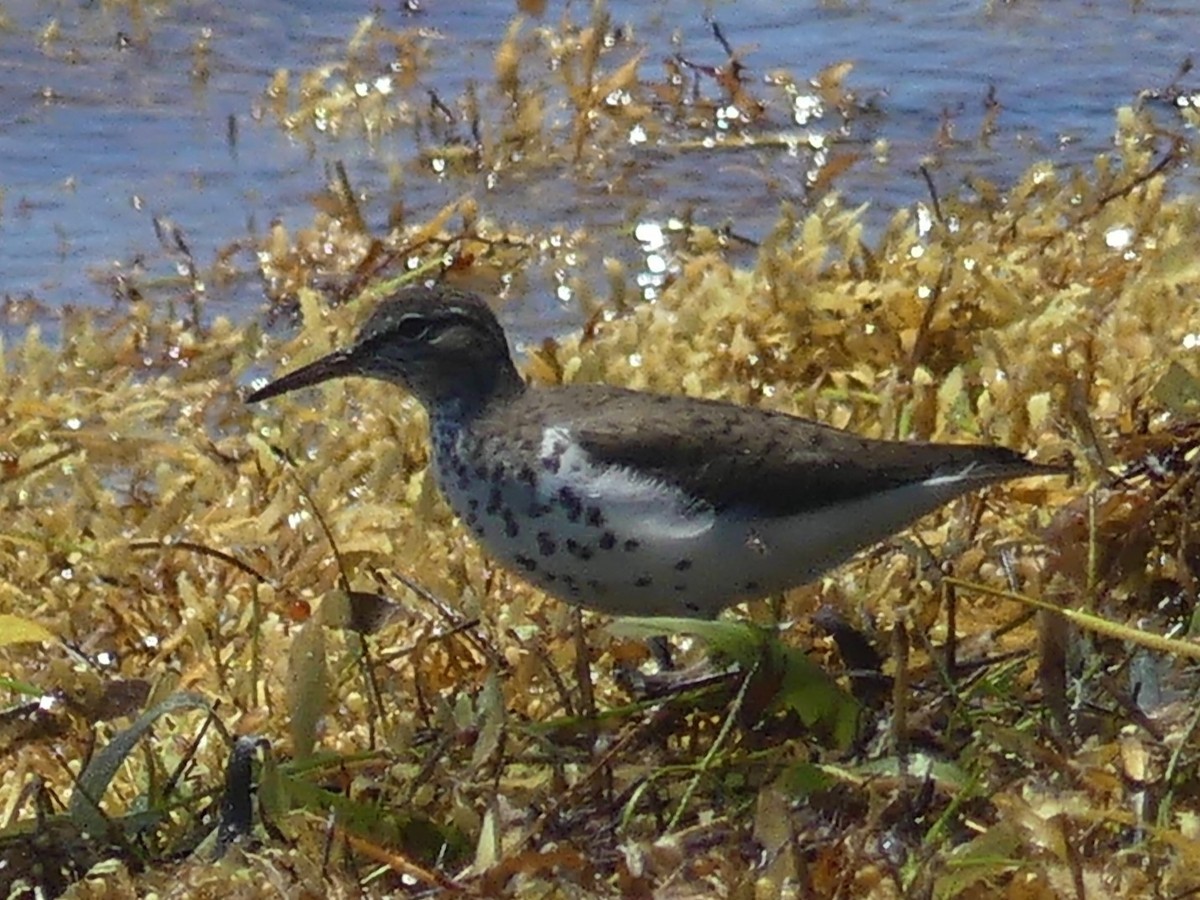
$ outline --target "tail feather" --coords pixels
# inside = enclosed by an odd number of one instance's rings
[[[931,485],[957,483],[984,484],[1031,477],[1059,476],[1070,473],[1073,469],[1070,465],[1037,463],[1029,460],[1017,452],[1002,446],[984,447],[972,446],[963,448],[966,459],[960,459],[957,455],[939,467],[926,483]]]

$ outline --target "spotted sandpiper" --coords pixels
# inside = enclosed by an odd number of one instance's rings
[[[786,414],[702,399],[633,391],[606,385],[528,386],[517,373],[503,329],[486,303],[474,294],[439,286],[403,289],[378,305],[350,347],[333,352],[251,393],[246,401],[256,402],[334,378],[357,375],[391,382],[412,392],[429,411],[435,481],[451,507],[495,559],[545,591],[567,602],[612,614],[711,618],[730,605],[804,584],[954,498],[984,485],[1024,477],[1063,474],[1061,467],[1034,464],[1006,447],[878,441]]]

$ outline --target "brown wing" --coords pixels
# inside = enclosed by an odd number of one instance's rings
[[[758,515],[783,516],[844,501],[944,474],[969,472],[963,483],[963,491],[994,481],[1055,471],[1032,463],[1005,447],[908,443],[871,440],[812,421],[782,414],[692,398],[626,391],[605,386],[580,386],[548,392],[529,392],[543,402],[553,397],[541,420],[565,425],[597,463],[627,466],[651,474],[718,509],[742,507]]]

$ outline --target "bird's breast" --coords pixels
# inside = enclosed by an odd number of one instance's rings
[[[704,600],[705,586],[691,574],[699,559],[712,553],[710,544],[716,520],[714,511],[672,486],[621,467],[597,466],[564,429],[550,428],[524,453],[450,429],[434,436],[434,465],[438,486],[454,511],[490,554],[507,567],[560,599],[611,613],[637,615],[709,615],[694,605]]]
[[[765,515],[737,508],[719,510],[662,479],[629,467],[599,464],[564,428],[547,427],[535,441],[483,439],[463,429],[443,428],[434,431],[434,464],[438,485],[452,508],[494,559],[559,599],[619,615],[711,617],[735,602],[772,594],[809,581],[965,490],[963,480],[937,477],[839,503],[820,505],[785,516]]]

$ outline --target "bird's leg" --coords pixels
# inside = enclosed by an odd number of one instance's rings
[[[671,647],[668,638],[664,635],[656,635],[645,640],[653,658],[657,663],[661,672],[670,672],[676,670]]]
[[[574,607],[572,611],[572,625],[575,637],[576,673],[580,694],[580,712],[588,722],[595,723],[597,715],[590,663],[590,651],[581,607]]]

